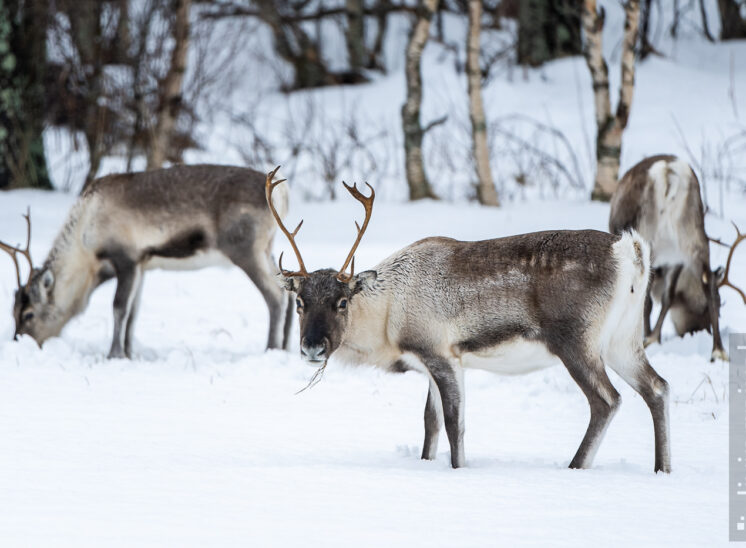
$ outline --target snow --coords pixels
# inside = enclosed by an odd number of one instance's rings
[[[268,318],[261,297],[237,268],[211,268],[196,272],[150,272],[145,278],[143,307],[137,322],[134,361],[104,359],[111,339],[113,282],[95,292],[88,310],[40,350],[29,337],[13,343],[11,315],[0,317],[0,503],[0,537],[5,545],[290,545],[325,546],[546,544],[565,546],[609,544],[715,545],[727,542],[727,363],[708,363],[711,340],[705,333],[676,340],[668,323],[663,344],[648,350],[653,366],[671,384],[672,475],[654,475],[652,419],[642,399],[611,372],[624,401],[590,470],[576,471],[566,468],[584,433],[588,417],[587,401],[562,366],[516,378],[469,370],[466,375],[466,468],[452,471],[444,432],[436,462],[420,461],[427,382],[417,373],[384,374],[367,367],[346,367],[332,360],[320,385],[295,396],[314,371],[299,360],[296,330],[291,352],[263,352]],[[552,201],[511,204],[500,210],[433,202],[410,205],[379,202],[357,258],[358,269],[368,268],[394,250],[422,236],[436,234],[472,239],[557,227],[604,229],[609,207],[578,201]],[[335,203],[292,203],[289,219],[306,218],[298,240],[309,268],[338,266],[354,237],[353,219],[361,217],[360,205],[349,198]],[[34,222],[33,254],[40,261],[74,198],[68,195],[21,191],[4,194],[0,231],[13,242],[23,237],[23,220],[15,214],[31,203]],[[724,290],[723,335],[744,329],[746,310],[729,290]],[[0,271],[0,310],[11,309],[14,276],[8,267]],[[737,195],[728,201],[736,221],[746,226],[746,199]],[[708,217],[710,232],[729,238],[727,223]],[[742,254],[733,262],[738,282],[745,282],[746,256]],[[277,240],[275,249],[288,251],[287,242]]]
[[[676,339],[670,321],[664,325],[664,343],[648,348],[649,361],[671,386],[672,475],[653,474],[653,425],[643,400],[612,372],[608,372],[623,401],[590,470],[566,469],[587,427],[589,405],[563,367],[510,378],[473,370],[466,373],[466,469],[452,470],[444,431],[435,462],[420,461],[427,382],[415,372],[391,376],[366,367],[349,368],[332,360],[321,383],[297,396],[314,371],[299,359],[296,325],[290,352],[264,351],[268,319],[262,296],[237,268],[211,268],[196,272],[149,272],[145,277],[142,309],[136,325],[134,360],[105,360],[112,336],[113,281],[96,291],[87,310],[40,350],[28,337],[14,343],[11,314],[15,277],[8,260],[0,258],[0,534],[2,546],[295,545],[316,546],[470,546],[725,545],[728,538],[728,363],[710,363],[711,338],[705,333]],[[476,240],[545,229],[607,228],[608,205],[587,202],[587,190],[551,189],[538,179],[528,189],[515,186],[516,167],[508,159],[492,164],[507,203],[497,211],[463,201],[473,177],[466,130],[465,75],[454,72],[454,56],[435,44],[424,51],[424,122],[450,114],[425,140],[426,167],[439,193],[455,202],[397,203],[404,199],[399,110],[405,93],[401,59],[391,63],[392,73],[367,85],[285,95],[251,95],[259,70],[245,70],[246,81],[225,95],[236,112],[256,114],[255,123],[280,145],[294,124],[303,132],[303,113],[312,100],[318,113],[305,138],[323,140],[323,129],[354,113],[369,133],[393,132],[370,147],[378,170],[361,154],[338,178],[370,182],[379,191],[374,216],[355,260],[360,272],[417,238],[434,235]],[[711,44],[690,37],[677,43],[662,36],[656,47],[668,55],[638,65],[634,103],[621,157],[623,171],[650,153],[671,152],[699,161],[741,127],[746,107],[746,71],[730,67],[746,57],[746,43]],[[483,92],[489,120],[521,113],[563,130],[579,160],[586,189],[591,183],[594,126],[590,80],[582,57],[493,78]],[[317,158],[307,156],[282,170],[293,190],[288,227],[305,218],[298,240],[309,268],[339,267],[355,237],[353,220],[363,217],[359,204],[342,193],[332,202],[303,202],[325,196]],[[71,194],[15,191],[0,194],[0,240],[22,242],[26,230],[21,215],[30,204],[33,222],[32,254],[40,264],[75,198]],[[731,219],[746,230],[746,197],[737,185],[715,177],[717,167],[709,164],[707,234],[732,241]],[[188,154],[189,162],[244,163],[245,129],[218,113],[203,121],[206,150]],[[64,132],[49,129],[44,137],[57,188],[77,189],[86,171],[86,152],[70,145]],[[616,101],[621,17],[618,2],[601,2],[607,9],[604,46],[610,61],[612,100]],[[722,289],[721,329],[727,349],[729,333],[746,331],[746,308],[732,289]],[[732,280],[746,287],[746,254],[741,248],[733,259]],[[396,19],[387,52],[401,52],[407,28]],[[721,160],[735,172],[744,172],[744,154]],[[106,158],[104,172],[123,169],[121,158]],[[712,246],[713,265],[725,263],[726,250]],[[463,22],[450,21],[446,26],[457,41]],[[288,244],[279,238],[274,247],[292,257]]]

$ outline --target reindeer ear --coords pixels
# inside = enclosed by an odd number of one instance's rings
[[[377,272],[373,270],[367,270],[369,271],[364,271],[356,275],[349,283],[353,295],[360,292],[372,288],[377,278]]]
[[[724,267],[720,266],[712,273],[715,279],[715,281],[716,285],[721,283],[724,277],[725,272]]]
[[[42,273],[40,281],[42,288],[47,292],[51,291],[54,285],[55,280],[54,273],[49,269],[45,269]]]
[[[276,274],[276,279],[279,286],[287,291],[293,292],[297,293],[300,288],[300,283],[301,283],[299,278],[286,276],[281,273]]]

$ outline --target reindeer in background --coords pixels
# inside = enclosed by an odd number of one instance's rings
[[[275,280],[276,270],[270,253],[276,227],[264,196],[264,175],[246,168],[214,165],[176,166],[147,172],[111,175],[96,180],[89,185],[72,208],[43,265],[34,269],[30,254],[31,218],[25,214],[28,229],[25,249],[0,242],[0,247],[13,257],[18,285],[13,310],[16,325],[14,338],[27,333],[41,346],[49,337],[57,336],[70,319],[84,310],[94,289],[111,278],[117,279],[114,301],[114,331],[108,358],[131,357],[134,323],[140,300],[144,270],[155,268],[189,270],[216,264],[234,264],[243,270],[260,291],[269,309],[268,348],[286,348],[292,317],[292,300],[287,301]],[[273,212],[284,217],[288,207],[288,194],[284,191],[276,196]],[[21,283],[19,255],[28,261],[30,272],[25,284]]]
[[[653,277],[645,300],[644,323],[645,344],[660,343],[663,320],[669,311],[678,336],[705,329],[713,335],[711,361],[728,359],[722,343],[719,327],[720,299],[719,288],[727,286],[738,292],[746,304],[746,295],[729,280],[731,262],[735,248],[745,238],[736,227],[737,237],[730,250],[725,268],[711,269],[709,244],[704,225],[704,210],[701,199],[699,182],[694,172],[686,162],[672,155],[656,155],[642,160],[624,174],[612,198],[609,223],[610,231],[617,234],[630,229],[636,230],[650,243],[652,252]],[[654,328],[650,328],[650,316],[653,300],[661,303],[661,310]]]

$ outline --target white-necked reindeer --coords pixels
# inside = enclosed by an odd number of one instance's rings
[[[28,334],[40,345],[48,338],[57,335],[71,318],[85,309],[92,291],[106,280],[116,277],[117,285],[114,300],[114,331],[109,358],[130,357],[134,321],[140,299],[143,271],[151,268],[194,269],[212,264],[233,263],[245,272],[261,292],[268,306],[270,319],[267,347],[276,348],[286,345],[292,318],[292,300],[287,302],[275,279],[277,271],[271,257],[271,246],[276,228],[264,196],[264,175],[246,168],[214,165],[175,166],[141,173],[110,175],[94,181],[84,192],[72,208],[43,265],[38,269],[33,267],[28,249],[31,233],[31,221],[27,215],[28,236],[25,250],[2,243],[0,247],[12,256],[16,268],[18,285],[14,303],[15,335]],[[28,281],[22,285],[17,254],[27,257],[30,269]],[[275,205],[281,216],[287,212],[287,191],[275,198]]]
[[[356,187],[344,186],[365,208],[365,221],[342,268],[307,271],[292,234],[284,227],[278,214],[274,216],[295,251],[300,267],[296,273],[281,269],[281,280],[287,289],[295,293],[300,323],[301,356],[323,370],[332,354],[345,362],[372,364],[391,371],[419,370],[429,378],[429,391],[424,414],[425,432],[422,459],[434,459],[443,419],[450,444],[452,467],[464,466],[464,399],[463,368],[481,368],[504,374],[524,373],[562,362],[590,401],[590,425],[569,467],[589,468],[608,425],[620,403],[620,396],[608,378],[605,367],[611,367],[643,397],[652,414],[655,438],[655,471],[670,472],[670,460],[667,407],[668,385],[649,365],[642,344],[642,313],[649,276],[649,250],[643,239],[633,232],[618,236],[593,230],[540,232],[484,241],[464,242],[442,237],[427,238],[398,251],[372,269],[355,275],[353,256],[371,217],[374,193],[366,198]],[[272,182],[276,170],[266,176],[267,200],[271,205],[272,190],[282,181]],[[351,273],[344,273],[352,260]]]
[[[660,341],[663,320],[669,311],[678,335],[705,329],[712,333],[713,341],[711,360],[727,358],[719,332],[720,287],[728,286],[739,292],[746,304],[746,295],[729,281],[728,275],[734,248],[745,238],[736,227],[737,237],[731,248],[725,268],[712,269],[710,265],[709,243],[704,226],[704,213],[698,180],[694,172],[686,162],[672,155],[657,155],[644,159],[626,172],[612,198],[609,224],[611,232],[619,234],[632,228],[637,231],[651,244],[653,275],[646,299],[644,318],[645,345]],[[652,331],[650,325],[650,315],[653,299],[661,303],[660,314]]]

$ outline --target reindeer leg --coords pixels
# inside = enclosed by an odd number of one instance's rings
[[[284,338],[285,330],[289,331],[286,322],[287,315],[283,290],[278,286],[274,276],[265,266],[252,265],[248,265],[244,270],[262,294],[269,310],[269,330],[267,344],[267,349],[276,349],[283,348],[283,343],[287,343],[288,336]],[[292,311],[289,319],[292,320]]]
[[[133,289],[134,295],[129,316],[127,320],[125,334],[125,342],[124,346],[125,354],[128,358],[132,359],[132,346],[134,327],[134,322],[140,307],[142,288],[142,275],[140,275],[137,280],[137,287]]]
[[[650,291],[649,287],[645,297],[644,306],[643,316],[644,326],[644,337],[648,337],[651,333],[650,321],[650,317],[652,309],[652,299],[650,295]]]
[[[618,357],[610,361],[609,365],[616,372],[637,392],[641,395],[649,408],[653,420],[655,440],[655,472],[670,473],[671,469],[669,428],[668,417],[668,401],[669,389],[668,384],[650,365],[641,348],[633,361],[632,368],[625,358]]]
[[[268,307],[269,313],[269,331],[267,343],[267,349],[282,348],[283,327],[285,319],[286,303],[283,290],[279,287],[275,278],[276,267],[271,263],[270,250],[271,243],[267,243],[266,238],[259,241],[255,239],[257,231],[251,218],[246,215],[230,226],[221,228],[221,232],[218,243],[219,249],[235,264],[244,271],[261,293]]]
[[[443,423],[443,411],[440,399],[440,395],[437,384],[431,378],[424,414],[424,418],[425,434],[421,458],[424,460],[434,460],[437,452],[439,433]]]
[[[651,333],[645,339],[644,343],[646,347],[653,342],[661,343],[661,330],[664,319],[673,301],[675,294],[677,282],[682,269],[684,265],[675,265],[670,271],[667,276],[666,287],[662,297],[661,311],[655,326]]]
[[[419,355],[420,358],[429,372],[432,380],[438,389],[447,434],[450,446],[452,468],[458,468],[464,466],[465,462],[463,438],[464,434],[464,401],[463,369],[457,364],[437,355]],[[426,451],[423,447],[423,456]]]
[[[582,348],[583,345],[567,343],[556,352],[573,378],[587,397],[590,408],[590,421],[585,435],[576,453],[569,466],[571,468],[586,468],[590,467],[608,426],[620,404],[621,397],[609,380],[601,358],[575,354],[572,349]]]
[[[108,356],[110,359],[127,357],[125,351],[125,335],[126,327],[136,294],[136,289],[139,285],[142,274],[142,269],[137,263],[123,253],[116,253],[108,257],[111,261],[116,272],[117,282],[113,306],[114,310],[114,330],[111,348]]]

